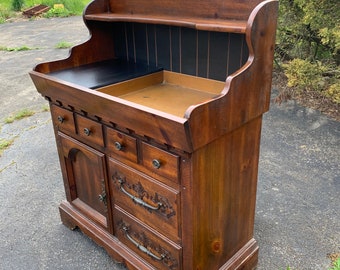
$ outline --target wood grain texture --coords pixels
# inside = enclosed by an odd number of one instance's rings
[[[155,138],[160,142],[189,152],[192,150],[187,127],[187,119],[182,118],[172,115],[143,107],[137,104],[133,103],[82,87],[72,84],[63,82],[56,79],[34,71],[30,73],[32,79],[42,95],[54,103],[62,104],[66,107],[74,107],[93,116],[97,116],[101,119],[114,123],[120,126],[124,126],[143,136],[147,136],[151,138]]]
[[[130,0],[120,1],[110,0],[110,12],[121,14],[143,14],[152,16],[153,15],[166,15],[171,16],[175,19],[179,17],[209,18],[212,19],[232,19],[230,20],[240,19],[247,20],[251,12],[262,0],[252,0],[246,1],[242,0],[228,1],[211,0],[213,1],[195,0],[175,0],[177,1],[169,0],[160,1],[152,0],[150,1],[146,0],[142,1],[138,0]]]
[[[64,109],[54,105],[52,105],[50,109],[52,118],[53,125],[56,129],[66,133],[70,133],[72,134],[76,133],[74,118],[73,112],[69,110]]]
[[[253,226],[255,210],[257,175],[261,122],[260,117],[247,123],[240,128],[221,137],[193,153],[191,166],[192,176],[192,191],[194,195],[192,199],[192,226],[188,234],[192,233],[192,239],[194,248],[193,255],[193,269],[218,269],[249,241],[253,238]],[[191,213],[185,212],[183,218],[188,217]]]
[[[110,159],[109,165],[110,177],[110,186],[115,204],[124,209],[143,222],[179,244],[181,243],[179,230],[180,224],[180,212],[179,208],[180,200],[180,195],[178,191],[163,184],[148,176],[130,168],[125,165],[120,163],[113,159]],[[127,195],[126,192],[130,194],[131,196]],[[131,198],[133,195],[136,199]],[[139,203],[135,203],[137,199]],[[145,206],[143,203],[149,205]],[[151,208],[147,206],[155,207]]]
[[[60,134],[58,139],[62,147],[63,157],[67,173],[67,179],[65,179],[71,191],[71,195],[70,202],[82,212],[86,213],[92,220],[105,227],[108,227],[107,217],[108,213],[106,202],[101,201],[97,198],[102,194],[106,194],[107,187],[105,183],[106,173],[105,159],[104,154],[97,151],[64,135]]]
[[[137,163],[137,142],[136,138],[133,137],[108,127],[105,128],[106,134],[106,146],[109,152],[109,155],[117,158],[121,160],[126,160],[126,159],[131,161]]]
[[[78,114],[75,114],[75,117],[77,129],[77,133],[82,139],[82,141],[89,141],[100,146],[104,146],[103,133],[102,125],[101,124],[97,122],[84,117]]]
[[[275,39],[277,11],[278,9],[278,2],[274,1],[265,1],[252,12],[249,21],[246,36],[250,54],[247,63],[237,72],[229,76],[226,81],[226,87],[221,97],[211,102],[197,106],[193,106],[187,110],[185,117],[189,119],[190,133],[193,134],[192,140],[194,149],[195,149],[220,136],[227,133],[262,114],[269,109],[271,86],[271,81]],[[205,133],[200,133],[202,124],[208,127]]]
[[[179,174],[179,156],[165,151],[154,146],[146,143],[142,142],[141,147],[141,155],[142,157],[141,162],[145,168],[156,174],[163,176],[175,182],[179,182],[178,176]],[[156,167],[153,163],[155,160],[159,162],[159,167]]]
[[[235,20],[213,19],[205,19],[189,17],[175,17],[167,15],[149,15],[141,14],[100,13],[85,15],[86,20],[104,21],[111,22],[133,22],[142,23],[157,24],[178,26],[182,27],[191,28],[198,30],[213,31],[220,32],[224,32],[245,33],[246,29],[247,20]]]

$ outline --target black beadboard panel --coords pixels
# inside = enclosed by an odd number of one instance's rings
[[[210,55],[209,62],[209,78],[217,80],[224,81],[226,78],[228,71],[228,56],[229,34],[220,32],[210,32],[210,36],[209,55]]]
[[[207,77],[208,75],[209,52],[208,54],[209,47],[209,32],[205,31],[198,31],[198,35],[197,40],[198,44],[197,49],[198,47],[197,57],[198,55],[197,72],[197,76],[202,77]]]
[[[134,32],[134,28],[133,24],[129,23],[126,23],[125,26],[127,39],[126,37],[127,45],[127,47],[128,61],[133,62],[135,61],[135,45]]]
[[[181,73],[183,73],[191,75],[196,75],[196,68],[197,48],[197,31],[193,29],[185,28],[181,28]]]
[[[180,28],[178,27],[171,27],[170,37],[171,41],[171,71],[180,73]]]
[[[164,68],[164,69],[169,70],[171,69],[170,62],[171,51],[170,48],[171,43],[170,40],[170,26],[164,25],[158,25],[157,24],[156,29],[157,50],[158,66],[160,66]]]
[[[125,60],[127,60],[126,41],[125,30],[124,23],[115,23],[114,27],[113,28],[114,48],[115,54],[116,57]]]
[[[113,30],[113,34],[115,41],[115,53],[118,58],[134,62],[151,65],[156,65],[165,69],[186,74],[214,79],[224,81],[228,75],[232,74],[246,63],[248,56],[248,50],[244,35],[219,32],[198,31],[194,29],[173,26],[133,23],[115,23]]]
[[[149,25],[151,24],[147,25],[147,38],[148,56],[148,63],[156,65],[157,63],[157,52],[156,47],[157,49],[155,42],[156,32],[155,28],[157,27],[154,25]]]
[[[143,63],[148,63],[147,43],[147,39],[146,26],[145,24],[141,24],[138,23],[134,24],[134,31],[135,43],[136,59],[139,59],[136,61]]]
[[[242,65],[242,60],[243,40],[243,36],[236,34],[230,34],[229,54],[228,74],[231,74],[238,70]]]

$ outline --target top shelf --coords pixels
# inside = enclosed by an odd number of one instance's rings
[[[84,16],[86,20],[98,21],[117,22],[134,22],[141,23],[158,24],[179,26],[191,28],[199,30],[222,32],[245,33],[247,24],[247,21],[239,20],[206,19],[190,17],[157,16],[153,15],[128,14],[110,13],[98,13],[96,14],[88,14]]]

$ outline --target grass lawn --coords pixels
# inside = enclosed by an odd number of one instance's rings
[[[22,6],[22,10],[32,7],[36,5],[43,4],[51,7],[52,10],[50,10],[48,15],[49,17],[54,16],[62,16],[77,15],[81,15],[85,7],[91,0],[0,0],[0,23],[4,23],[8,18],[12,17],[16,14],[13,9],[12,6],[13,1],[17,1],[18,2],[22,1],[23,2]],[[54,4],[63,4],[65,8],[62,12],[53,10]]]

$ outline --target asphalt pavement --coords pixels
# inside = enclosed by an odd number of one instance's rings
[[[47,102],[39,95],[27,73],[38,63],[67,57],[69,49],[55,49],[56,45],[61,42],[67,42],[75,45],[85,41],[89,34],[80,16],[9,23],[0,25],[0,47],[11,49],[27,47],[31,50],[19,51],[0,50],[0,139],[12,140],[13,144],[0,155],[0,269],[60,269],[64,270],[91,269],[124,269],[107,255],[105,251],[86,236],[79,230],[71,231],[61,224],[57,205],[65,198],[50,116],[46,108]],[[293,101],[279,105],[273,103],[269,112],[264,115],[261,144],[255,226],[254,233],[260,247],[258,270],[286,270],[288,266],[292,270],[327,270],[330,266],[329,254],[340,253],[340,124],[315,110],[300,106]],[[28,109],[36,112],[32,116],[6,124],[6,119],[23,109]],[[273,89],[272,98],[276,95],[278,89]]]

